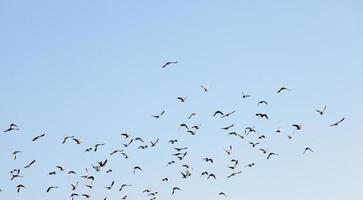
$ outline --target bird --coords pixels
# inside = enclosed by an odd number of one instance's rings
[[[123,152],[123,150],[115,150],[109,154],[112,155],[119,152]]]
[[[13,154],[13,159],[16,160],[17,156],[17,154],[21,153],[23,151],[15,151],[11,154]]]
[[[345,118],[344,116],[342,119],[341,119],[337,122],[330,125],[332,127],[333,126],[337,126],[346,119]]]
[[[218,110],[214,112],[213,117],[214,117],[218,114],[222,116],[224,116],[224,113],[222,111]]]
[[[27,165],[23,168],[29,168],[37,161],[35,160],[32,161]]]
[[[177,61],[169,61],[167,62],[161,67],[164,68],[169,65],[173,64],[177,64],[179,62]]]
[[[302,128],[302,124],[293,124],[291,125],[297,129],[295,130],[301,130]]]
[[[269,119],[267,114],[265,113],[257,113],[256,115],[257,117]]]
[[[76,144],[81,144],[83,142],[81,140],[76,138],[72,138],[74,142],[75,140]]]
[[[15,130],[19,130],[18,126],[17,125],[12,123],[12,124],[9,125],[9,128],[4,131],[5,132],[9,132]]]
[[[248,143],[252,145],[252,147],[256,147],[259,143],[258,142],[256,143],[250,142]]]
[[[204,90],[202,91],[207,92],[208,91],[208,87],[206,86],[200,85],[200,87]]]
[[[257,104],[258,107],[261,103],[262,104],[268,105],[267,101],[263,100],[261,102],[260,100]]]
[[[195,113],[194,112],[190,114],[188,118],[189,119],[190,119],[197,114]]]
[[[122,136],[125,138],[129,138],[131,136],[127,133],[121,133],[121,137]]]
[[[272,152],[268,154],[267,159],[268,159],[272,156],[274,156],[272,155],[278,156],[278,154]]]
[[[211,173],[210,173],[207,178],[208,179],[212,177],[212,178],[216,179],[216,178],[215,174]]]
[[[94,147],[94,152],[96,152],[99,146],[104,146],[106,144],[103,143],[101,144],[95,144]]]
[[[154,142],[150,141],[151,145],[151,147],[153,147],[159,142],[159,138],[156,138],[158,139]]]
[[[223,192],[221,192],[217,195],[227,197],[227,195]]]
[[[111,190],[115,182],[114,180],[112,181],[110,186],[105,187],[106,189]]]
[[[99,164],[99,167],[104,167],[106,164],[108,160],[106,158],[103,162],[101,161],[96,162]]]
[[[242,171],[238,171],[240,172],[235,172],[231,174],[228,176],[226,177],[229,178],[230,178],[234,176],[242,173]]]
[[[65,144],[68,139],[72,139],[76,136],[66,136],[63,140],[63,142],[61,143]]]
[[[18,194],[20,192],[21,188],[26,188],[24,185],[20,184],[16,186]]]
[[[233,111],[228,113],[221,116],[221,118],[227,117],[236,112],[234,109]]]
[[[209,162],[213,163],[213,159],[209,158],[204,158],[203,161]]]
[[[266,149],[261,149],[263,148],[259,149],[261,151],[265,154],[267,154],[268,150]]]
[[[143,170],[138,166],[135,166],[133,169],[133,174],[135,174],[136,170],[141,170],[139,171]]]
[[[176,98],[179,100],[181,101],[179,102],[185,102],[187,98],[188,97],[180,97],[180,96]]]
[[[228,150],[226,149],[224,150],[228,156],[229,155],[232,153],[232,146],[230,145]]]
[[[233,124],[230,125],[225,127],[223,127],[220,129],[227,130],[233,127],[235,125]]]
[[[287,90],[285,91],[289,91],[292,90],[285,87],[281,87],[277,92],[278,93],[282,93],[280,92]]]
[[[304,155],[307,151],[313,152],[313,151],[310,147],[306,147],[303,152]]]
[[[179,141],[176,139],[171,139],[173,140],[169,140],[168,143],[173,144]]]
[[[35,141],[39,139],[40,138],[45,136],[45,134],[40,134],[42,135],[36,136],[36,137],[31,140],[34,141]]]
[[[242,91],[242,98],[247,98],[252,96],[250,95],[245,94],[243,90]]]
[[[133,140],[138,141],[139,141],[143,143],[144,141],[142,138],[138,137],[137,137]]]
[[[59,187],[57,186],[52,186],[48,187],[48,189],[46,191],[47,193],[51,191],[50,190],[57,188]]]
[[[321,115],[323,115],[325,113],[327,106],[325,105],[322,110],[320,110],[316,109],[316,113],[317,112]]]
[[[122,184],[119,190],[120,191],[122,191],[124,187],[131,187],[133,185],[127,184]]]
[[[182,191],[181,190],[179,187],[173,187],[172,190],[172,196],[174,194],[176,190]]]
[[[158,115],[152,115],[152,117],[154,117],[156,119],[160,118],[165,112],[165,110],[164,110]]]

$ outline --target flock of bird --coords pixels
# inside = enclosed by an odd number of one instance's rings
[[[126,150],[134,146],[138,149],[145,149],[157,147],[160,141],[164,141],[156,137],[153,141],[146,142],[142,137],[133,137],[128,133],[121,133],[120,136],[127,141],[116,149],[106,155],[104,159],[85,166],[85,174],[81,175],[75,170],[67,169],[61,165],[54,166],[56,170],[49,171],[48,176],[54,176],[64,171],[67,175],[77,176],[78,180],[74,183],[69,184],[70,191],[69,198],[73,200],[83,198],[87,199],[92,198],[92,192],[96,179],[93,173],[99,173],[104,170],[106,174],[113,172],[109,162],[109,157],[114,156],[119,154],[122,158],[127,160],[129,157]],[[265,135],[258,135],[257,140],[249,141],[249,135],[258,133],[255,126],[246,127],[241,133],[233,129],[235,124],[231,123],[230,125],[221,127],[221,131],[226,131],[228,136],[233,136],[240,140],[245,140],[248,145],[253,149],[257,149],[265,156],[266,160],[279,156],[279,153],[263,148],[259,148],[267,136]],[[193,166],[181,162],[191,153],[187,146],[182,147],[174,146],[181,142],[177,139],[171,139],[167,142],[172,145],[173,151],[171,161],[165,164],[168,166],[178,164],[182,169],[174,173],[182,179],[187,179],[194,175]],[[32,160],[24,165],[10,171],[9,176],[10,182],[16,182],[14,192],[19,193],[29,188],[21,182],[27,177],[22,171],[40,166],[34,166],[38,160]],[[229,179],[242,173],[241,164],[237,158],[231,158],[227,167],[232,171],[224,178]],[[104,190],[117,190],[122,193],[128,187],[133,187],[133,185],[125,183],[121,183],[116,180],[112,180],[109,185],[104,186]],[[186,123],[182,123],[177,125],[191,135],[196,135],[201,126],[197,125],[190,126]],[[82,140],[74,136],[66,136],[59,142],[63,144],[70,143],[77,145],[82,145]],[[228,112],[217,110],[209,116],[213,118],[226,118],[236,113],[236,110]],[[148,199],[153,200],[157,199],[159,192],[146,187],[142,192]],[[218,174],[207,171],[199,171],[200,178],[205,177],[207,179],[216,180]],[[21,129],[17,124],[11,123],[4,131],[5,134],[11,134]],[[84,150],[86,152],[96,152],[106,143],[98,143]],[[183,190],[181,186],[175,186],[170,188],[170,195],[176,195]],[[62,187],[58,185],[50,185],[46,188],[44,188],[44,192],[49,193]],[[269,120],[269,113],[256,112],[255,116],[264,120]],[[141,173],[146,166],[133,166],[131,174]],[[283,95],[283,93],[292,91],[286,87],[281,87],[276,90],[276,95]],[[328,106],[325,106],[321,109],[315,109],[317,115],[325,115]],[[224,151],[226,156],[233,155],[233,146],[229,145]],[[213,157],[204,157],[200,162],[215,164]],[[298,131],[304,129],[302,124],[291,123],[291,127]],[[311,147],[307,146],[301,150],[302,155],[314,151]],[[166,111],[164,110],[159,113],[151,116],[156,120],[163,117]],[[46,133],[33,137],[32,142],[46,138]],[[21,150],[16,150],[11,155],[13,160],[17,160]],[[266,101],[262,100],[257,102],[257,106],[266,106],[270,104]],[[227,192],[223,191],[218,191],[215,196],[227,197]],[[180,96],[175,98],[182,103],[187,102],[187,97]],[[337,126],[345,120],[344,117],[328,126]],[[247,94],[242,91],[241,98],[245,99],[249,98],[253,95]],[[175,61],[165,63],[162,68],[179,63]],[[208,92],[209,90],[207,86],[201,85],[201,92]],[[189,120],[198,114],[193,112],[185,118]],[[250,168],[255,166],[254,162],[245,164],[245,168]],[[89,192],[78,192],[80,187],[88,188]],[[171,177],[163,177],[160,182],[168,182]],[[125,192],[120,198],[124,200],[129,197]],[[278,134],[283,131],[279,128],[273,131]],[[106,196],[104,200],[110,198]],[[288,136],[290,140],[293,137]]]

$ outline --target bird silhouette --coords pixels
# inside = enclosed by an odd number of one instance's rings
[[[163,68],[167,67],[167,66],[172,64],[176,64],[179,62],[175,61],[169,61],[165,63],[162,67]]]
[[[344,117],[337,122],[330,125],[331,126],[337,126],[346,119]]]
[[[327,106],[325,105],[322,110],[318,110],[317,108],[316,112],[317,112],[321,115],[323,115],[325,113]]]

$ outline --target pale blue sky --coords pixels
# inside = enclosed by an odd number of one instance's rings
[[[11,122],[18,124],[22,130],[9,134],[1,134],[0,145],[0,199],[65,199],[75,178],[63,175],[48,178],[47,173],[61,163],[69,170],[74,169],[83,175],[83,169],[98,160],[104,159],[107,154],[122,144],[120,133],[127,131],[148,141],[160,138],[160,147],[147,150],[128,150],[131,157],[129,161],[114,157],[110,158],[110,165],[114,166],[114,174],[105,176],[98,175],[92,195],[93,199],[119,199],[124,196],[115,191],[109,192],[104,189],[114,178],[117,187],[123,183],[134,184],[126,191],[130,199],[148,199],[140,192],[147,187],[159,191],[159,199],[220,199],[217,195],[220,191],[226,192],[229,199],[274,199],[321,200],[362,199],[363,172],[362,145],[363,137],[361,120],[363,93],[363,3],[357,0],[349,1],[148,1],[0,1],[0,87],[2,94],[0,101],[0,126],[5,130]],[[256,134],[242,142],[228,136],[218,128],[235,123],[235,131],[242,132],[245,127],[255,125],[260,133],[269,136],[261,145],[281,155],[267,161],[262,154],[248,145],[248,141],[256,141]],[[179,166],[164,167],[171,158],[171,147],[166,141],[176,137],[182,142],[177,146],[190,146],[189,156],[184,163],[192,164],[194,176],[186,180],[180,179]],[[231,172],[226,167],[228,160],[222,150],[232,144],[235,149],[233,157],[240,159],[242,173],[230,180],[223,179]],[[14,168],[22,167],[33,159],[40,161],[32,169],[22,171],[25,178],[10,183],[8,172]],[[276,128],[281,126],[286,134],[292,133],[291,123],[304,123],[304,129],[291,140],[273,133]],[[196,136],[190,136],[177,126],[184,122],[201,125],[201,129]],[[211,118],[213,112],[219,109],[225,111],[237,110],[236,114],[226,119]],[[65,135],[75,135],[84,141],[82,145],[60,144]],[[97,154],[84,154],[85,149],[98,142],[107,143]],[[218,181],[200,180],[199,173],[205,170],[216,173]],[[255,118],[255,112],[268,112],[271,119],[267,121]],[[217,162],[212,167],[200,161],[205,156],[213,157]],[[288,86],[293,91],[280,95],[275,94],[280,86]],[[134,165],[141,165],[145,171],[136,175],[130,174]],[[343,116],[347,119],[340,126],[332,128],[328,126]],[[328,105],[326,116],[318,116],[314,110]],[[19,182],[28,186],[23,192],[16,194],[15,187]],[[150,116],[166,109],[166,114],[158,121]],[[51,185],[60,185],[60,189],[48,194],[44,191]],[[47,136],[34,144],[30,139],[45,132]],[[161,66],[168,60],[180,62],[162,70]],[[313,147],[314,153],[302,156],[302,151],[307,146]],[[16,161],[12,160],[11,153],[15,150],[23,150]],[[171,197],[172,186],[178,186],[184,190]],[[241,99],[241,89],[254,96],[250,99]],[[181,104],[176,100],[176,96],[188,96],[187,103]],[[267,100],[270,104],[264,107],[255,106],[258,100]],[[209,86],[209,92],[203,93],[199,87],[202,83]],[[247,170],[243,165],[256,161],[256,167]],[[164,174],[171,179],[169,183],[159,184]],[[186,120],[191,112],[199,113],[191,122]]]

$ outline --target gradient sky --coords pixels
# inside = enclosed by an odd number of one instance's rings
[[[160,137],[160,144],[157,148],[145,150],[129,149],[130,159],[126,161],[118,157],[109,157],[109,163],[114,169],[114,174],[94,173],[97,179],[91,194],[93,199],[119,199],[126,193],[130,199],[148,199],[141,191],[147,188],[159,191],[159,199],[224,199],[216,195],[223,190],[229,199],[237,199],[356,200],[363,198],[363,139],[361,117],[363,110],[363,3],[357,0],[347,1],[286,1],[101,1],[8,1],[0,0],[0,87],[2,94],[0,101],[0,126],[5,130],[11,122],[20,125],[20,131],[0,134],[0,199],[66,199],[70,193],[70,183],[75,183],[76,178],[62,174],[52,177],[46,175],[59,164],[83,174],[85,167],[91,168],[90,164],[103,159],[114,149],[119,148],[124,141],[119,134],[125,131],[149,141]],[[183,163],[165,168],[173,151],[167,141],[173,138],[181,140],[179,146],[189,146],[189,155]],[[243,173],[231,179],[224,179],[231,171],[226,168],[229,159],[222,150],[231,144],[235,148],[232,157],[240,160]],[[227,135],[220,127],[235,123],[234,131],[241,132],[248,126],[256,126],[258,133],[242,141]],[[262,133],[268,137],[261,145],[281,155],[267,161],[257,149],[251,149],[247,142],[254,141]],[[23,166],[34,159],[38,161],[32,168],[22,172],[25,178],[10,182],[9,171]],[[201,124],[201,129],[196,136],[190,136],[177,126],[184,122],[191,124]],[[118,188],[124,182],[134,186],[121,194],[115,190],[110,192],[104,189],[114,179]],[[180,178],[180,164],[192,164],[193,176],[185,181]],[[83,140],[82,145],[60,144],[65,135],[75,135]],[[215,110],[238,111],[232,117],[221,119],[211,117]],[[95,144],[105,142],[106,146],[96,153],[85,154],[83,150]],[[204,169],[217,174],[217,181],[208,181],[198,176]],[[303,122],[303,130],[294,134],[291,141],[285,136],[293,131],[291,124]],[[271,120],[260,120],[253,115],[257,112],[269,113]],[[216,160],[216,165],[207,165],[200,160],[209,156]],[[280,86],[290,87],[291,91],[281,95],[275,93]],[[166,109],[166,115],[157,121],[150,116]],[[133,165],[140,165],[144,170],[136,175],[131,174]],[[344,116],[346,120],[335,128],[327,126]],[[328,106],[326,115],[320,116],[313,110]],[[17,195],[15,187],[20,182],[28,187]],[[179,61],[177,65],[161,69],[165,61]],[[48,194],[44,191],[52,184],[62,187]],[[177,185],[184,190],[171,197],[171,189]],[[11,153],[16,150],[23,150],[16,161],[12,160]],[[45,132],[47,136],[35,143],[30,139]],[[176,96],[188,96],[187,100],[183,105],[176,100]],[[314,149],[313,153],[301,155],[306,145]],[[241,89],[253,96],[249,99],[241,99]],[[267,100],[270,105],[257,107],[258,100]],[[274,135],[274,129],[283,127],[283,135]],[[249,170],[243,166],[254,161],[257,165]],[[208,85],[209,90],[206,94],[199,88],[203,84]],[[191,112],[199,113],[191,121],[186,119]],[[169,183],[161,184],[160,179],[165,176],[169,177]]]

